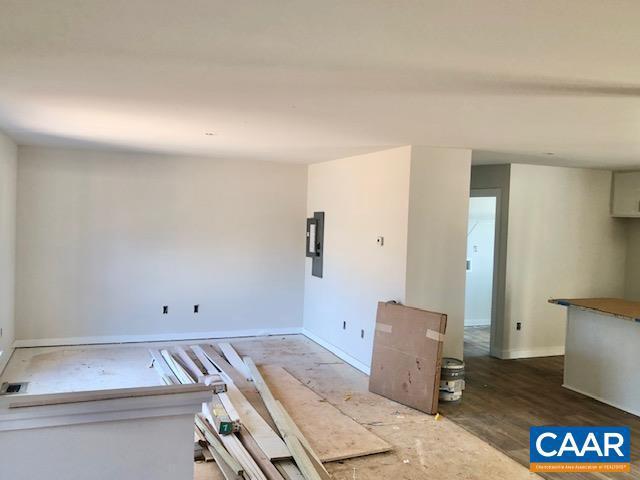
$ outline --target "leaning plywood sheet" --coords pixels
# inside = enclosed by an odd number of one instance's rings
[[[341,412],[303,384],[281,367],[275,366],[263,366],[261,370],[266,381],[274,395],[284,406],[290,416],[302,432],[313,449],[323,462],[327,462],[384,452],[391,450],[391,446],[346,415]]]
[[[432,414],[437,414],[442,351],[447,318],[445,314],[431,312],[398,304],[379,302],[378,307],[369,386],[369,390],[402,404]]]

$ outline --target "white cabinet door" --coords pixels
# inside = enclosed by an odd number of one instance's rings
[[[617,217],[640,217],[640,172],[614,172],[613,177],[611,215]]]

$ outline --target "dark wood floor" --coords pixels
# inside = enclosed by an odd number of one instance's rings
[[[601,474],[544,474],[543,477],[553,479],[600,479],[604,478],[627,479],[640,479],[640,418],[562,387],[563,367],[564,358],[560,356],[515,360],[498,360],[488,356],[488,343],[479,331],[469,331],[465,337],[466,386],[462,402],[458,404],[441,403],[440,409],[441,413],[527,467],[529,463],[529,427],[538,425],[587,426],[629,426],[631,430],[631,473]]]

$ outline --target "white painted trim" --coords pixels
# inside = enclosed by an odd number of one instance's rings
[[[303,335],[332,353],[349,364],[367,375],[370,375],[370,366],[366,365],[345,352],[339,348],[326,341],[304,328],[300,331]]]
[[[4,370],[9,362],[15,350],[15,346],[11,346],[7,347],[7,349],[3,351],[0,352],[0,376],[2,376],[4,372]]]
[[[166,394],[91,401],[76,403],[49,405],[20,408],[8,408],[9,403],[17,401],[19,396],[11,397],[5,397],[0,403],[0,431],[18,430],[90,423],[181,415],[193,415],[199,411],[203,402],[210,401],[212,392],[208,390],[184,393],[170,393]],[[37,395],[21,397],[37,398]],[[68,395],[62,392],[61,396]]]
[[[531,358],[536,357],[557,356],[564,355],[565,351],[565,345],[559,345],[561,346],[544,347],[531,349],[515,350],[502,350],[499,358],[504,359],[510,359]]]
[[[285,328],[275,328],[235,330],[181,333],[172,333],[141,335],[127,335],[103,336],[50,338],[34,339],[26,339],[16,340],[13,345],[14,348],[85,345],[131,343],[160,342],[229,338],[297,334],[301,333],[301,327],[287,327]]]
[[[614,403],[607,400],[598,396],[593,395],[578,388],[569,385],[563,382],[563,387],[594,399],[600,402],[614,407],[621,410],[632,414],[640,417],[640,410],[636,410],[632,408]]]

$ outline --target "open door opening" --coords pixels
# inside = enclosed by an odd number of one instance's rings
[[[495,320],[495,296],[494,292],[496,245],[496,221],[499,199],[499,193],[491,190],[472,190],[469,208],[469,217],[467,235],[467,270],[465,294],[465,318],[464,322],[465,332],[464,342],[465,350],[465,356],[489,356],[491,351],[492,333],[496,329],[491,327]]]

